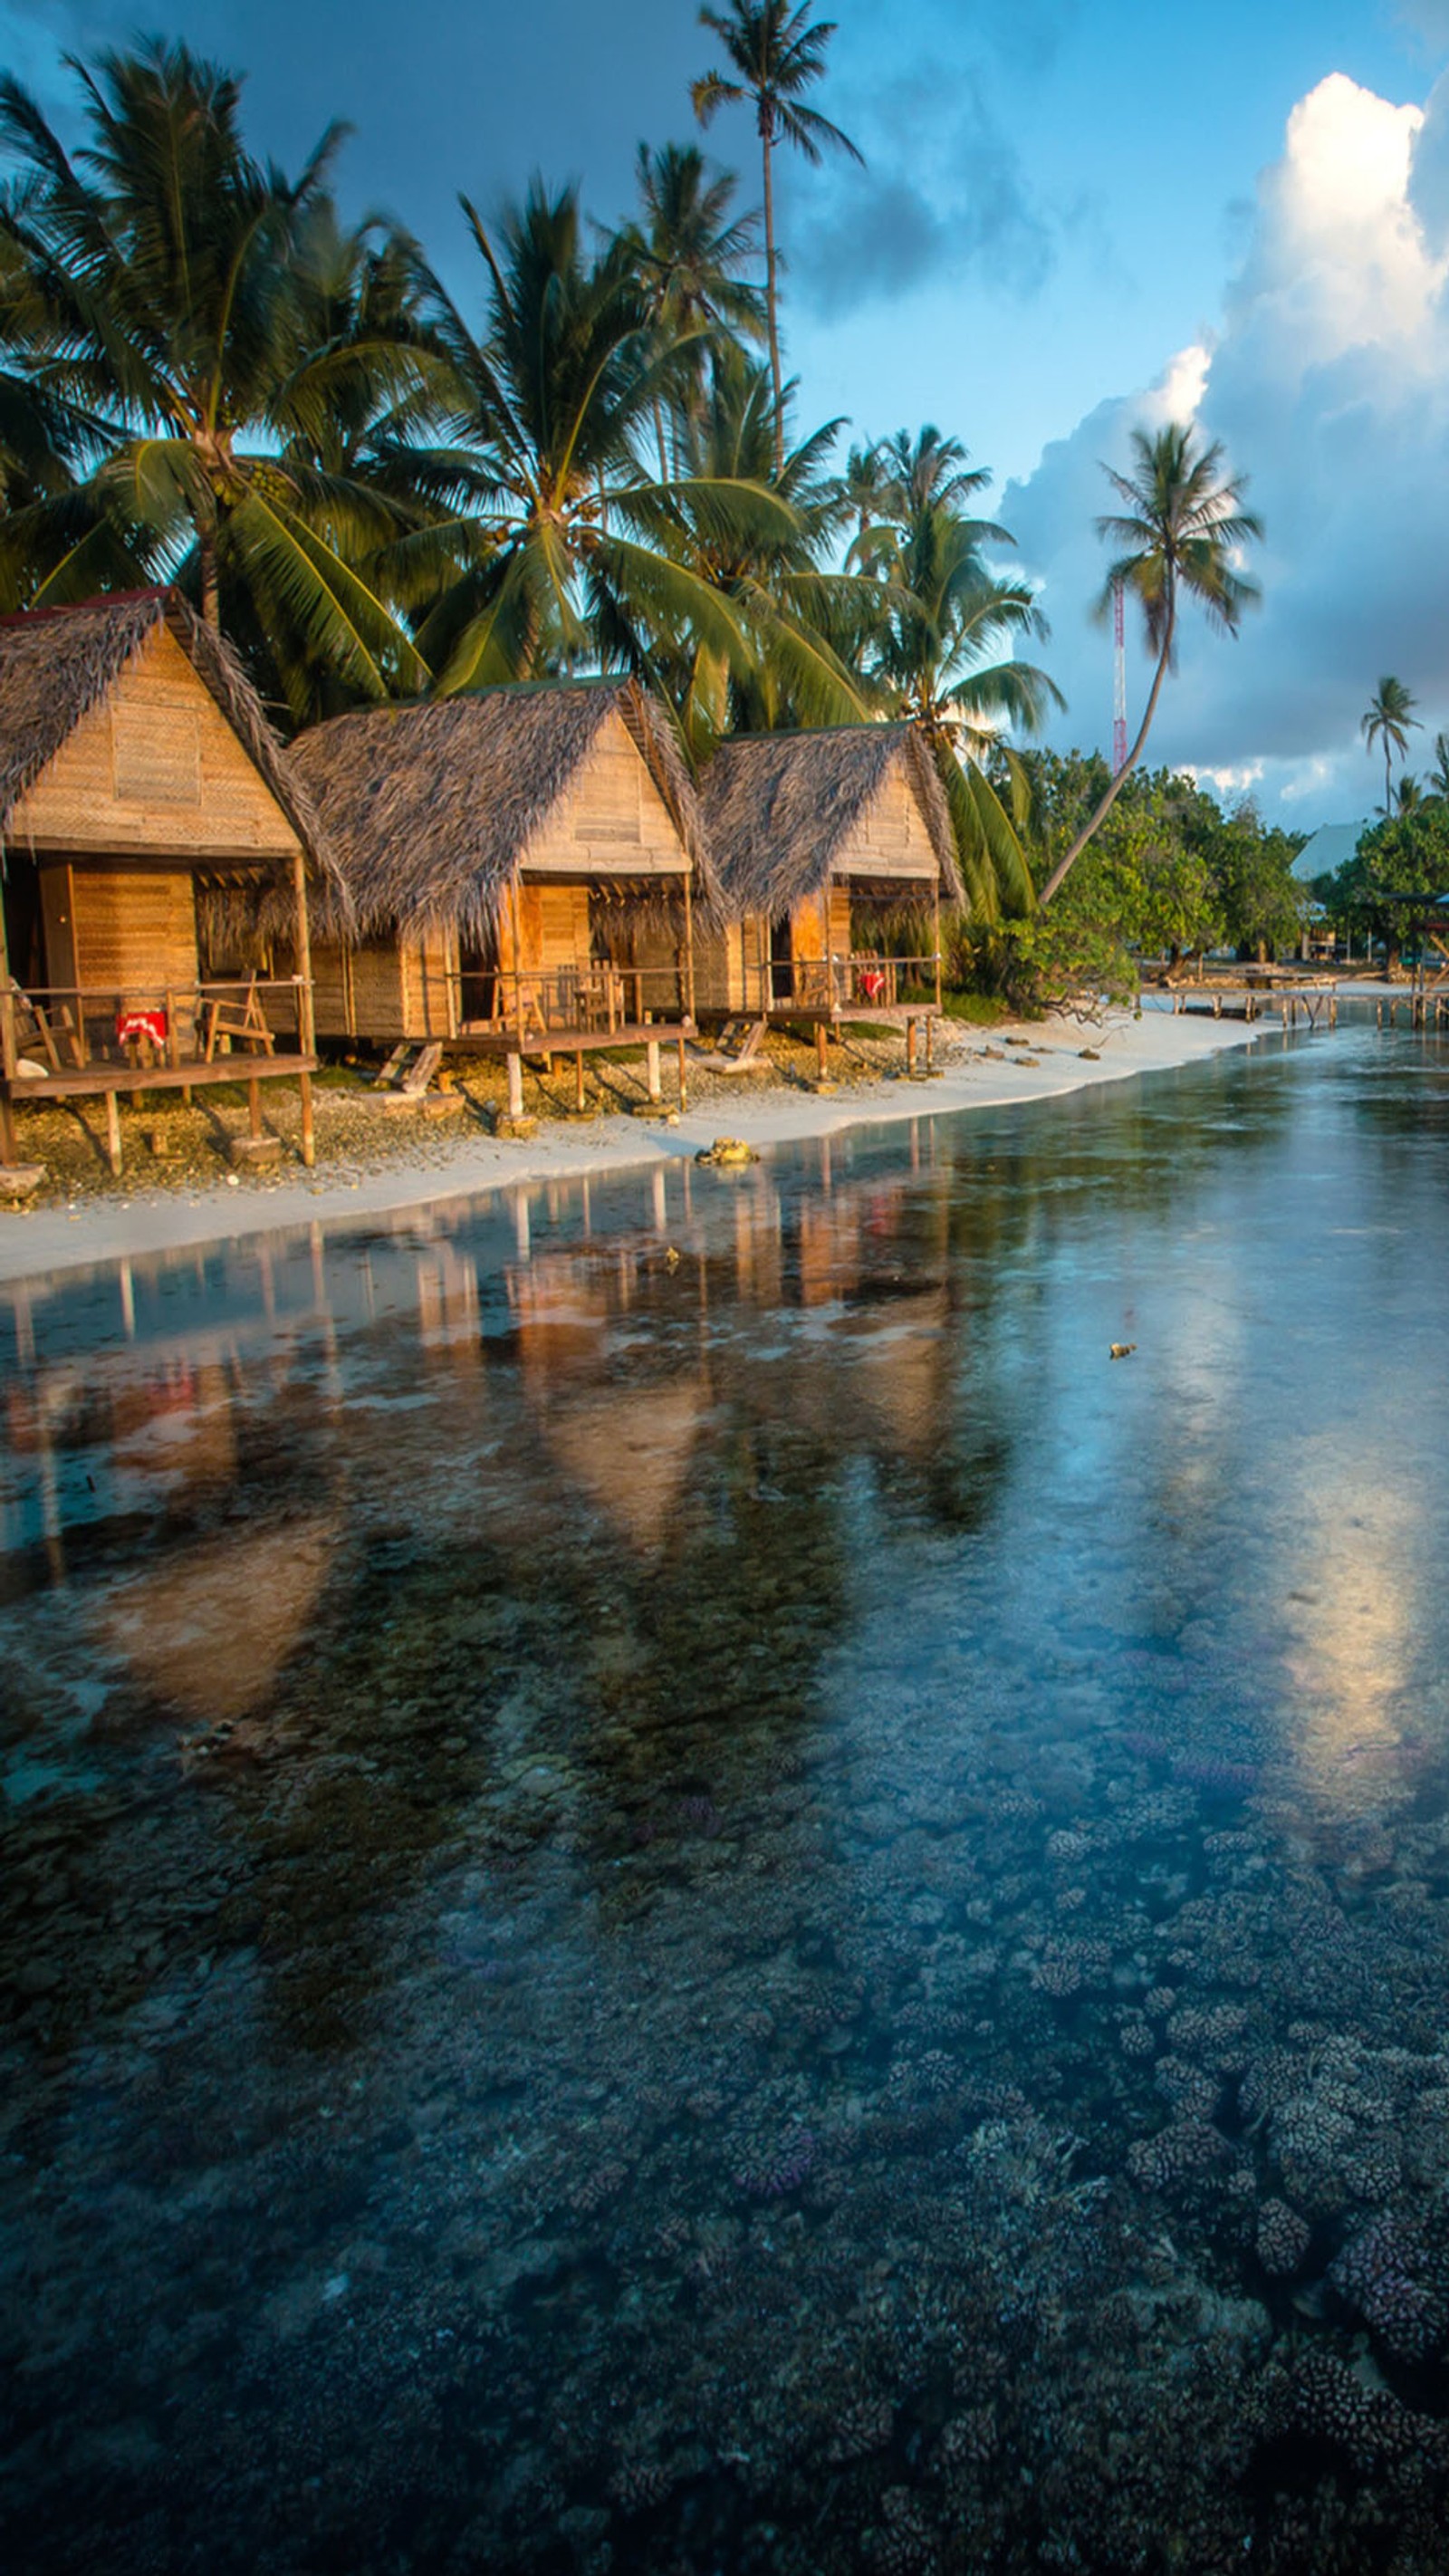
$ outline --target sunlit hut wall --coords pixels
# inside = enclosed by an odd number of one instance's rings
[[[524,990],[531,1015],[551,1017],[569,983],[603,961],[638,976],[644,1007],[663,1020],[690,1012],[695,914],[713,917],[714,892],[693,788],[662,710],[632,681],[606,681],[500,689],[448,701],[339,717],[302,736],[289,754],[298,777],[316,800],[347,880],[357,919],[352,939],[321,934],[313,944],[319,1031],[374,1041],[458,1037],[508,1024]]]
[[[157,1002],[174,989],[180,1009],[205,974],[265,963],[269,937],[284,932],[295,946],[306,849],[318,842],[305,794],[286,770],[259,701],[232,655],[171,590],[153,590],[0,620],[0,822],[4,843],[4,954],[0,962],[29,991],[83,992],[114,1006]]]
[[[921,915],[921,954],[939,949],[939,906],[961,900],[949,815],[929,747],[914,726],[881,724],[735,738],[716,752],[702,783],[705,824],[728,918],[726,928],[706,931],[698,943],[696,986],[701,1011],[763,1011],[802,995],[809,979],[791,971],[880,947],[880,924],[908,909]]]

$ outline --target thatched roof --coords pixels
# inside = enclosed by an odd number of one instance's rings
[[[929,747],[915,725],[869,723],[814,731],[736,737],[722,744],[710,762],[703,789],[705,824],[728,910],[736,917],[780,913],[824,888],[850,836],[893,772],[903,771],[920,808],[939,867],[942,898],[952,902],[963,899],[948,808]]]
[[[287,757],[315,801],[348,883],[358,927],[363,933],[396,928],[407,936],[445,927],[482,939],[497,919],[509,886],[613,715],[621,716],[680,834],[706,908],[714,906],[714,881],[693,786],[665,715],[636,683],[624,679],[505,687],[445,700],[341,716],[300,736]],[[627,852],[621,846],[618,874],[628,878]]]
[[[256,693],[229,646],[198,619],[174,589],[156,588],[0,618],[0,844],[14,809],[86,715],[102,702],[122,671],[162,623],[170,630],[286,816],[336,903],[345,901],[313,802],[303,782],[290,770]]]

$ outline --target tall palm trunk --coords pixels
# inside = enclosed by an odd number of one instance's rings
[[[762,144],[764,218],[767,265],[767,320],[774,406],[774,452],[777,477],[784,470],[784,440],[782,375],[777,316],[777,258],[775,238],[772,177],[773,121],[767,110],[762,110],[760,121]]]
[[[1385,817],[1387,821],[1392,818],[1391,754],[1391,745],[1386,731],[1385,736]]]
[[[1114,804],[1127,778],[1139,760],[1146,743],[1170,660],[1175,626],[1175,598],[1170,607],[1165,637],[1139,732],[1121,768],[1112,779],[1106,792],[1088,821],[1051,874],[1038,899],[1038,906],[1046,904],[1059,888],[1078,857],[1097,831]]]
[[[221,626],[216,537],[215,529],[202,522],[198,528],[198,549],[200,569],[201,613],[203,623],[215,633],[220,633]]]

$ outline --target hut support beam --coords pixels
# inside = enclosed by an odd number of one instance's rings
[[[690,873],[686,873],[683,884],[685,955],[685,1005],[688,1018],[693,1023],[696,1017],[696,998]]]
[[[114,1090],[108,1090],[105,1095],[106,1143],[108,1164],[113,1178],[119,1178],[122,1172],[123,1162],[118,1096]]]
[[[516,1028],[521,1050],[525,1032],[525,1012],[522,973],[523,944],[520,895],[518,875],[516,869],[510,881],[511,915],[513,932]]]
[[[299,847],[293,862],[293,882],[296,922],[295,963],[299,978],[298,1001],[298,1033],[301,1053],[310,1057],[316,1053],[315,1015],[304,855]],[[299,1076],[302,1158],[304,1167],[311,1168],[314,1161],[314,1139],[310,1073]],[[252,1084],[254,1111],[253,1136],[260,1135],[260,1105],[256,1084]]]
[[[657,1102],[662,1098],[660,1059],[660,1047],[657,1039],[646,1042],[646,1069],[648,1098],[652,1102]]]
[[[686,1049],[684,1036],[681,1032],[677,1042],[678,1054],[679,1101],[681,1112],[687,1107]]]
[[[828,1068],[827,1049],[827,1028],[825,1022],[821,1021],[816,1024],[815,1034],[817,1059],[817,1074],[820,1081],[826,1081]]]
[[[15,1165],[18,1160],[13,1114],[10,1100],[4,1087],[15,1075],[18,1058],[15,1030],[14,1000],[11,987],[3,904],[3,888],[0,888],[0,1163]]]
[[[522,1055],[516,1051],[510,1051],[506,1060],[508,1116],[515,1119],[522,1118],[523,1112]]]

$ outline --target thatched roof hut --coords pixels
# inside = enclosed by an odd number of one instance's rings
[[[304,849],[324,869],[328,864],[320,821],[304,782],[287,765],[255,691],[228,645],[200,621],[174,589],[160,587],[0,618],[0,843],[15,838],[33,845],[35,836],[17,811],[84,719],[108,700],[119,678],[163,629],[174,641],[220,712]],[[204,822],[190,827],[199,847],[213,846]]]
[[[737,737],[721,745],[709,765],[702,790],[706,832],[731,917],[780,915],[826,890],[832,875],[905,881],[921,879],[922,861],[871,826],[874,813],[887,803],[910,804],[918,813],[941,899],[962,900],[949,812],[930,749],[918,727],[908,724],[863,724],[815,731]]]
[[[672,861],[650,849],[624,817],[604,818],[571,849],[575,872],[647,885],[665,873],[693,874],[695,891],[710,906],[715,883],[696,795],[666,716],[634,681],[611,679],[502,688],[434,703],[380,709],[333,719],[299,738],[288,755],[291,771],[317,806],[346,876],[361,937],[395,930],[405,938],[443,929],[480,943],[497,928],[516,877],[534,867],[564,868],[564,855],[549,846],[551,831],[610,732],[622,726],[669,816],[678,848]]]

